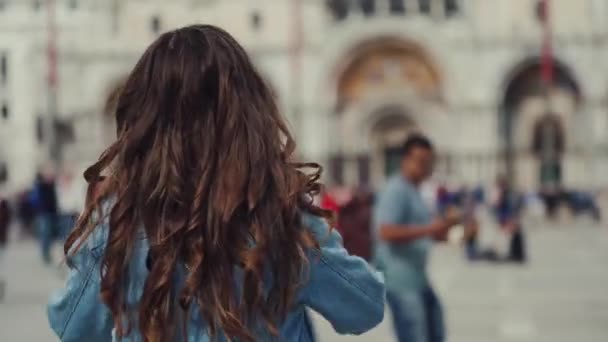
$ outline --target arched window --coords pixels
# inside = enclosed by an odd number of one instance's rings
[[[0,108],[0,114],[3,120],[4,119],[8,119],[10,115],[10,112],[9,107],[7,103],[3,103],[1,107]]]
[[[405,14],[406,10],[404,0],[390,0],[389,5],[390,13],[395,14]]]
[[[0,55],[0,86],[6,85],[7,81],[8,81],[8,57],[6,54],[2,53]]]
[[[329,170],[330,178],[333,183],[337,185],[344,185],[344,157],[341,155],[335,155],[330,158],[329,163]]]
[[[431,0],[419,0],[419,9],[421,13],[426,14],[430,14],[431,12]]]
[[[447,17],[453,16],[454,15],[458,13],[460,9],[459,5],[458,0],[444,0],[445,2],[445,13]]]
[[[159,16],[153,16],[150,21],[150,28],[152,32],[156,34],[160,33],[160,32],[162,28],[161,20]]]
[[[33,0],[32,4],[32,8],[36,11],[40,10],[42,6],[42,0]]]
[[[360,4],[361,10],[365,16],[373,16],[375,13],[375,0],[360,0]]]
[[[326,5],[332,16],[335,20],[341,20],[345,19],[348,15],[348,5],[349,1],[347,0],[326,0]]]
[[[261,28],[262,24],[262,17],[259,11],[256,10],[251,13],[251,25],[253,29],[253,30],[257,31]]]
[[[9,175],[7,163],[3,161],[3,162],[0,163],[0,183],[4,183],[8,181]]]

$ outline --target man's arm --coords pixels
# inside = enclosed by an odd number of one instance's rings
[[[431,224],[425,225],[409,225],[387,224],[381,224],[378,237],[387,242],[407,243],[422,238],[440,236],[450,228],[451,224],[444,220],[438,220]]]
[[[376,206],[375,217],[378,238],[386,242],[407,243],[421,238],[430,237],[436,238],[446,234],[450,227],[454,225],[454,218],[438,219],[429,224],[402,224],[402,218],[412,215],[410,205],[412,200],[408,194],[398,187],[393,187],[379,197],[378,202]]]

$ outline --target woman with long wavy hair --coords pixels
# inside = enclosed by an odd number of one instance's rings
[[[64,249],[71,272],[65,289],[52,297],[48,309],[50,324],[62,341],[136,341],[155,342],[178,341],[309,341],[313,339],[306,308],[313,309],[329,320],[338,333],[357,334],[369,330],[383,319],[384,285],[364,261],[345,252],[338,234],[326,226],[327,213],[312,203],[320,188],[320,166],[292,161],[295,145],[271,92],[241,46],[226,31],[210,26],[197,25],[162,34],[145,52],[126,81],[115,104],[117,139],[85,173],[90,188],[86,209],[65,244]]]

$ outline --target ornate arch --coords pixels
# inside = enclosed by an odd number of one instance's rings
[[[553,81],[549,89],[544,83],[542,76],[542,65],[540,57],[532,56],[519,61],[506,76],[502,90],[502,97],[499,103],[499,130],[502,138],[503,156],[507,173],[511,182],[527,187],[542,186],[543,172],[549,162],[557,170],[561,170],[561,156],[576,139],[571,128],[576,123],[574,115],[581,104],[583,96],[581,87],[571,68],[559,59],[553,59]],[[560,172],[556,182],[561,184],[561,171]]]
[[[542,86],[541,81],[541,58],[537,56],[531,56],[522,60],[510,69],[512,70],[507,73],[502,83],[503,95],[500,105],[502,110],[507,110],[511,109],[524,97],[534,94],[538,94]],[[582,98],[582,90],[579,82],[572,69],[566,64],[559,59],[553,58],[554,74],[554,81],[553,87],[562,89],[571,92],[576,98],[578,103]]]
[[[426,51],[418,43],[391,36],[381,36],[362,42],[346,53],[345,58],[340,61],[333,71],[335,82],[336,101],[335,106],[335,112],[340,113],[349,106],[366,100],[371,97],[376,97],[397,91],[412,94],[416,97],[424,99],[435,100],[441,99],[442,77],[438,68]]]

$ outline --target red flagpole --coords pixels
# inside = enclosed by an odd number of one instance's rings
[[[541,58],[541,76],[544,84],[549,90],[553,82],[554,74],[552,43],[552,34],[550,8],[550,0],[541,0],[540,5],[540,12],[543,30],[543,38]]]
[[[540,159],[541,163],[539,173],[541,190],[553,195],[561,186],[561,175],[560,171],[561,167],[559,141],[559,133],[555,127],[555,120],[559,121],[551,111],[551,88],[553,87],[555,72],[552,45],[552,36],[550,0],[541,0],[540,5],[543,34],[542,52],[541,61],[541,78],[543,83],[546,109],[546,112],[540,122],[541,126],[540,132],[542,140]]]
[[[302,5],[301,0],[291,0],[292,6],[292,12],[291,14],[293,21],[291,36],[291,94],[293,117],[293,123],[296,133],[300,130],[300,123],[301,110],[300,106],[301,86],[301,58],[303,42],[302,15]]]
[[[58,64],[57,41],[56,3],[56,0],[46,0],[48,18],[47,27],[48,32],[47,51],[48,74],[47,75],[48,102],[46,126],[46,135],[45,139],[49,146],[49,152],[50,158],[54,163],[56,167],[60,167],[60,148],[55,126],[58,113],[57,103],[58,83]]]

